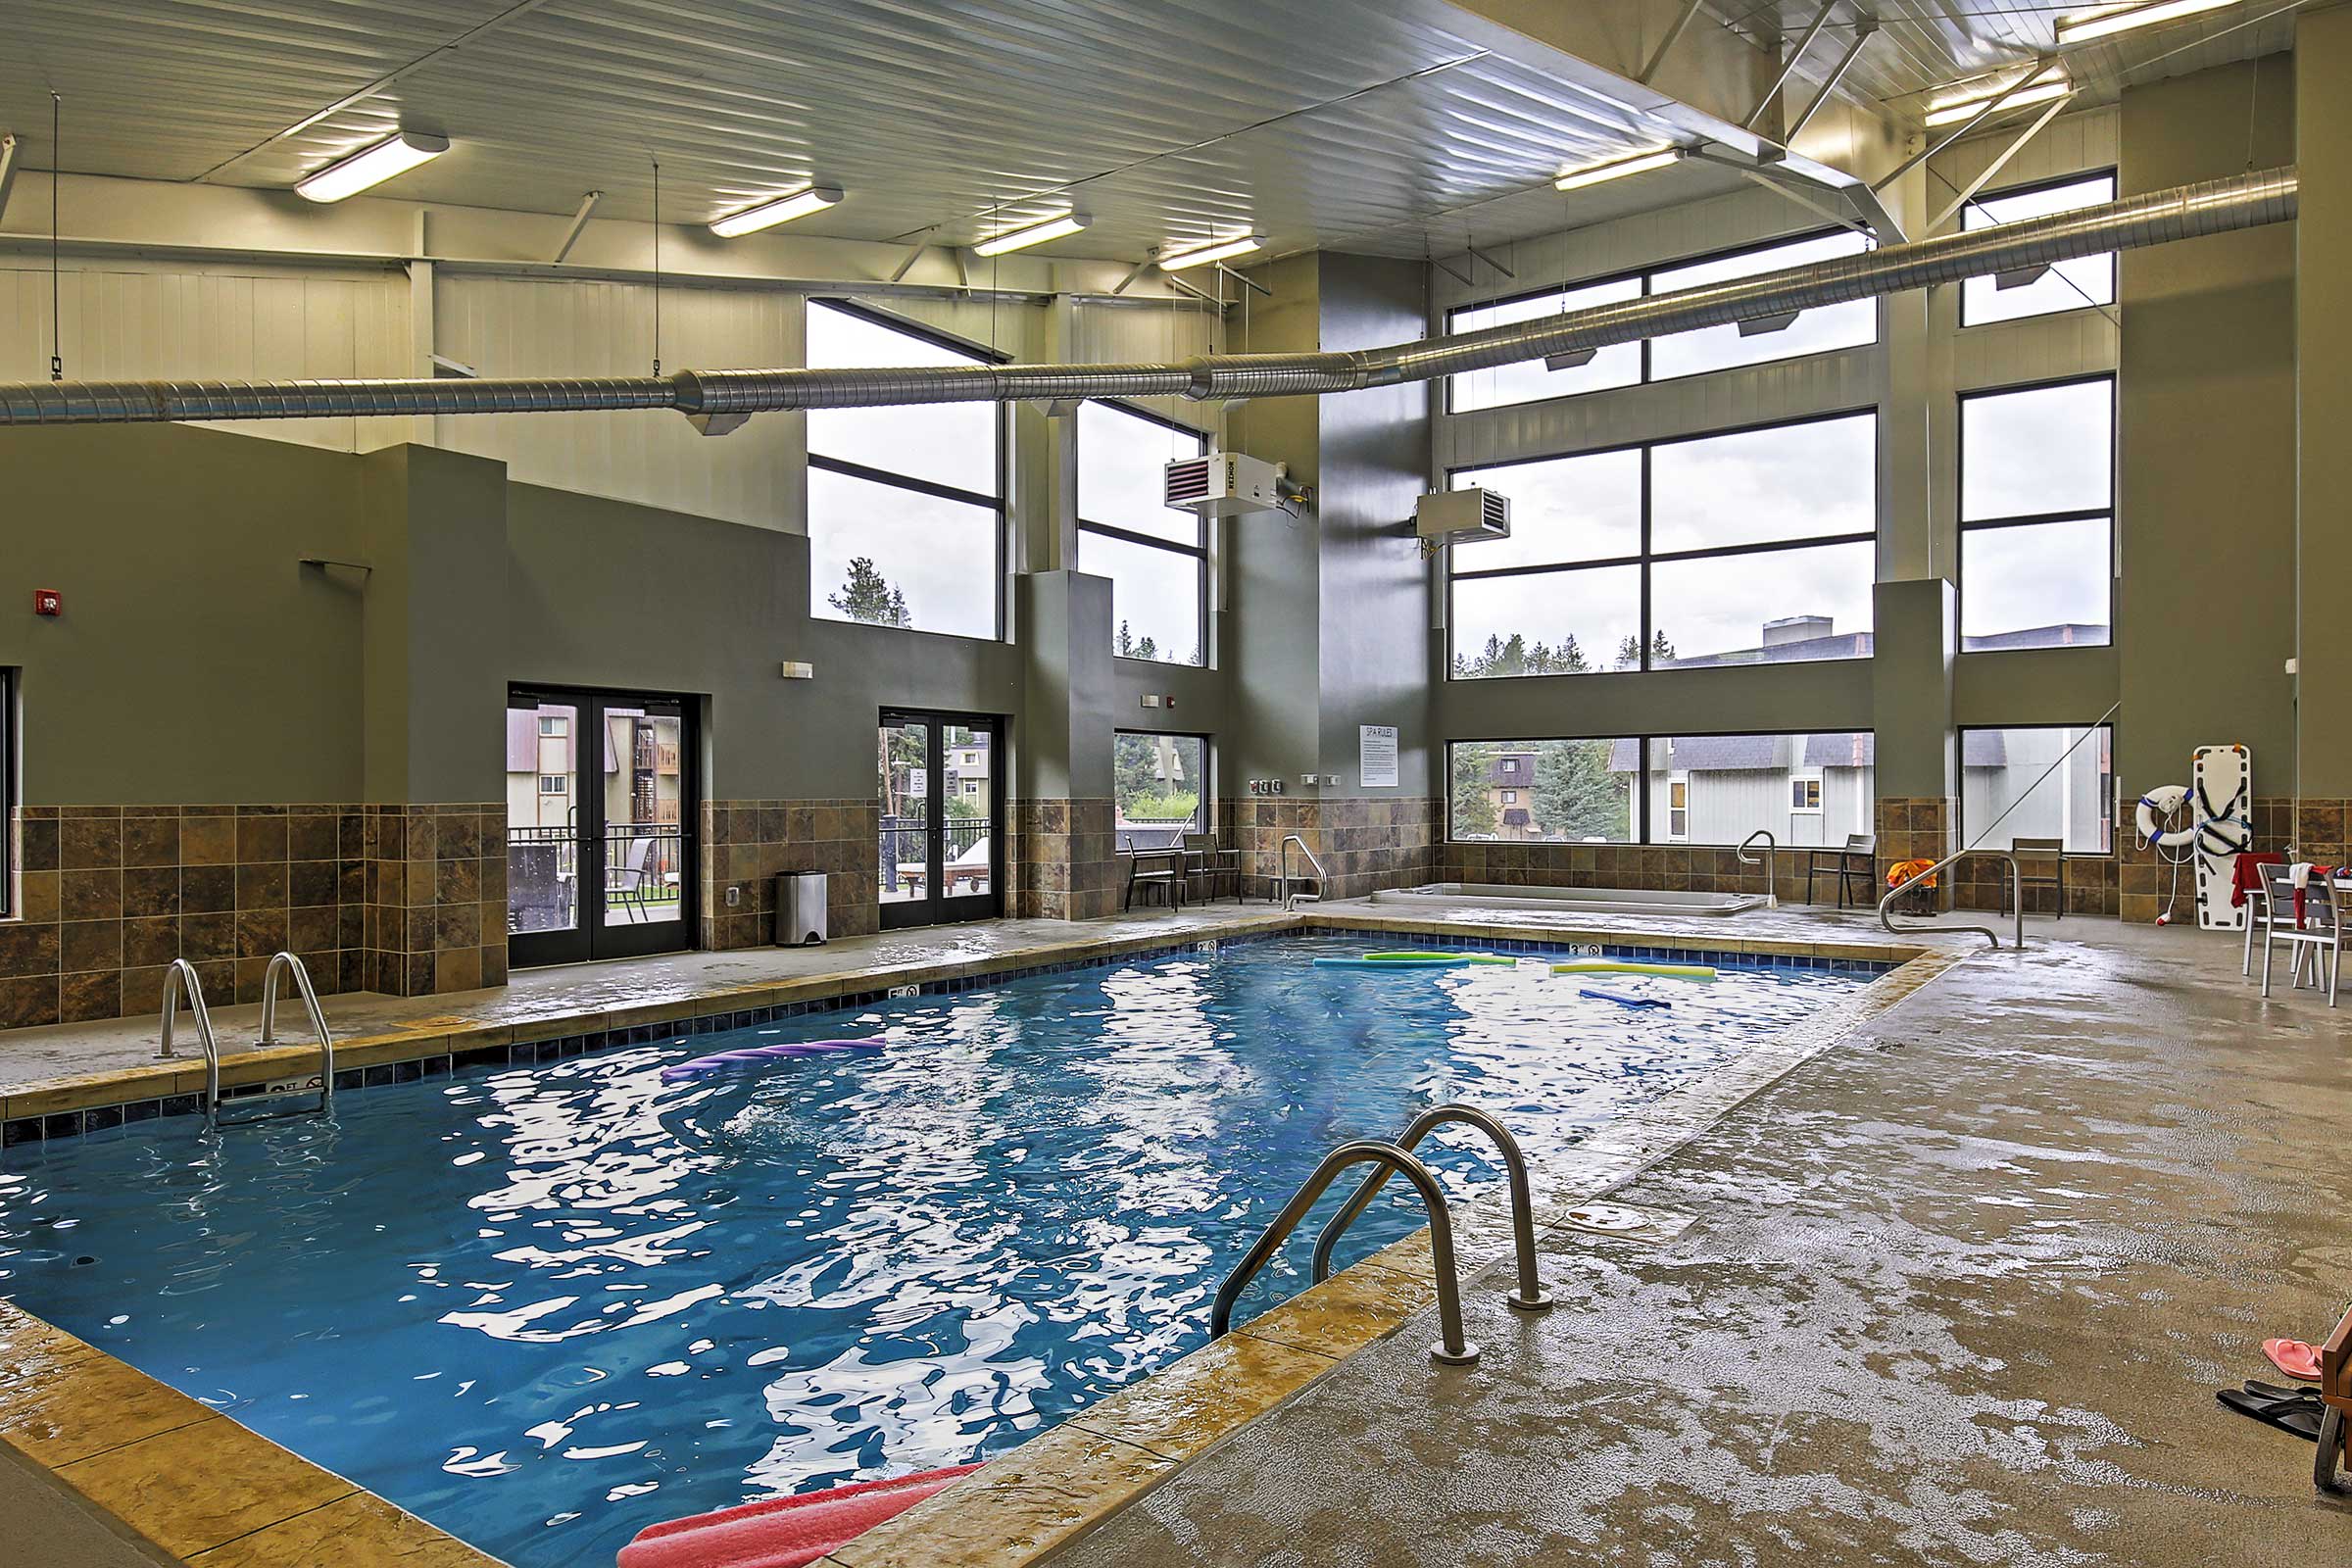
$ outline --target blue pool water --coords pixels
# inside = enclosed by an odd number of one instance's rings
[[[186,1116],[55,1144],[0,1172],[0,1294],[522,1568],[602,1564],[648,1523],[761,1496],[974,1458],[1010,1446],[1200,1344],[1217,1280],[1323,1152],[1348,1136],[1391,1136],[1419,1107],[1461,1099],[1498,1113],[1535,1158],[1821,1007],[1867,977],[1794,968],[1727,970],[1713,986],[1613,976],[1609,988],[1668,998],[1672,1008],[1642,1012],[1579,996],[1579,983],[1513,969],[1387,972],[1312,967],[1312,956],[1367,951],[1370,943],[1288,937],[1055,974],[521,1067],[489,1068],[344,1097],[333,1119],[289,1118],[203,1139]],[[660,1067],[732,1046],[880,1034],[889,1047],[664,1085]],[[1420,1223],[1401,1198],[1365,1216],[1343,1254],[1352,1258]],[[1436,1156],[1455,1193],[1492,1179],[1486,1156],[1467,1141]],[[1298,1289],[1312,1224],[1242,1315]]]

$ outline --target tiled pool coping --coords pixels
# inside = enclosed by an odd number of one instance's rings
[[[1681,1087],[1533,1172],[1541,1243],[1566,1225],[1568,1209],[1621,1184],[1756,1092],[1963,959],[1964,953],[1860,944],[1658,936],[1635,943],[1623,931],[1474,924],[1318,910],[1293,919],[1030,948],[980,961],[954,961],[876,971],[714,991],[679,1001],[439,1033],[427,1021],[338,1045],[338,1083],[399,1082],[477,1064],[513,1064],[873,1003],[909,984],[931,993],[979,989],[1011,978],[1305,931],[1392,934],[1423,944],[1535,954],[1592,947],[1721,965],[1798,962],[1878,977],[1706,1077]],[[346,1560],[402,1560],[443,1568],[492,1568],[496,1560],[46,1323],[0,1302],[0,1440],[78,1499],[171,1556],[222,1568],[312,1562],[322,1549]],[[1388,1336],[1433,1301],[1425,1229],[1408,1236],[993,1461],[972,1477],[840,1549],[831,1568],[1004,1568],[1037,1560],[1167,1478],[1180,1465],[1305,1388],[1347,1355]],[[192,1103],[203,1070],[164,1063],[20,1089],[4,1102],[14,1143],[106,1130]],[[1500,1256],[1509,1231],[1496,1198],[1466,1205],[1455,1221],[1465,1280]],[[249,1090],[295,1073],[317,1054],[299,1046],[224,1060],[223,1085]]]

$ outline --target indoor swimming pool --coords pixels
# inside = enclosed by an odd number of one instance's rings
[[[293,1117],[201,1137],[195,1117],[170,1117],[51,1144],[0,1173],[0,1295],[520,1568],[604,1563],[644,1525],[739,1501],[1001,1452],[1200,1344],[1218,1280],[1323,1152],[1349,1136],[1392,1136],[1417,1108],[1461,1100],[1494,1112],[1517,1132],[1533,1162],[1867,984],[1868,966],[1727,966],[1712,985],[1614,974],[1608,989],[1672,1004],[1632,1010],[1540,965],[1393,971],[1315,967],[1312,958],[1411,944],[1287,936],[1013,978],[999,984],[341,1096],[331,1118]],[[661,1070],[722,1049],[846,1038],[885,1042],[878,1050],[786,1057],[672,1082]],[[1346,1243],[1345,1263],[1420,1223],[1399,1182]],[[1491,1152],[1465,1139],[1431,1157],[1455,1194],[1494,1178]],[[1301,1287],[1308,1238],[1244,1299],[1244,1320]]]

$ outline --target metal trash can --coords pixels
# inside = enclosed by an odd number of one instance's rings
[[[774,886],[775,925],[773,944],[782,947],[823,944],[827,939],[827,874],[819,872],[789,872],[776,875]]]

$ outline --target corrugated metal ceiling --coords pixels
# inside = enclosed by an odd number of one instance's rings
[[[382,189],[408,199],[536,212],[567,213],[590,187],[608,192],[600,217],[643,220],[652,214],[651,160],[662,162],[664,217],[698,222],[812,177],[843,184],[851,199],[799,226],[815,235],[961,243],[1075,202],[1096,223],[1055,254],[1136,258],[1152,244],[1256,228],[1280,251],[1324,246],[1411,254],[1503,241],[1731,188],[1737,176],[1695,166],[1564,199],[1547,188],[1552,172],[1658,140],[1629,111],[1473,43],[1440,0],[13,0],[0,11],[0,124],[23,136],[27,167],[47,167],[48,91],[66,94],[65,168],[86,172],[279,187],[400,125],[451,134],[455,150]],[[1857,95],[1916,110],[1908,96],[2048,47],[2053,11],[2029,0],[1873,0],[1886,32],[1847,82]],[[2078,72],[2103,80],[2274,49],[2291,19],[2231,30],[2258,3],[2079,53]],[[1721,20],[1758,35],[1810,21],[1812,0],[1727,0]]]

